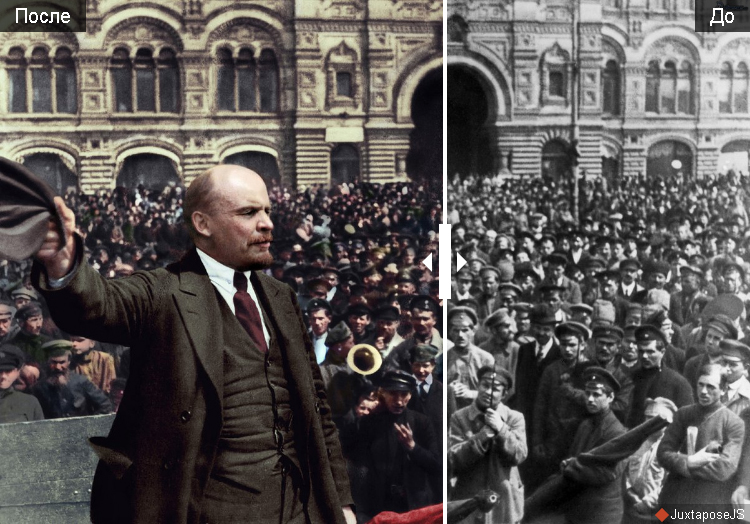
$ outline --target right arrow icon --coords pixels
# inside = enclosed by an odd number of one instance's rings
[[[458,271],[462,269],[461,268],[465,266],[467,262],[466,261],[459,253],[456,253],[457,259],[457,266],[456,270]]]

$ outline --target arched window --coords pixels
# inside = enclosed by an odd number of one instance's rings
[[[156,111],[155,86],[155,64],[151,50],[143,48],[137,51],[134,63],[134,67],[136,71],[136,105],[137,111],[148,111],[152,112]]]
[[[132,64],[130,59],[128,50],[124,48],[119,48],[114,51],[111,62],[111,75],[115,100],[115,112],[133,112],[132,97],[133,90],[132,87]]]
[[[331,152],[331,181],[332,185],[339,185],[343,183],[349,183],[358,181],[360,174],[360,166],[359,155],[356,147],[349,144],[338,144]]]
[[[180,96],[179,81],[179,74],[177,60],[176,56],[173,50],[166,48],[160,51],[157,63],[159,88],[158,94],[160,112],[166,112],[177,113],[180,107],[179,100]]]
[[[676,89],[677,71],[674,62],[669,61],[665,63],[660,80],[659,88],[660,96],[660,113],[675,113],[676,108],[675,104],[676,94]]]
[[[218,67],[217,90],[217,105],[219,110],[235,111],[235,98],[234,94],[235,84],[235,71],[231,51],[225,48],[220,48],[217,54]]]
[[[568,102],[568,88],[569,78],[567,71],[569,60],[569,53],[561,48],[559,44],[557,42],[543,54],[540,64],[541,69],[540,73],[542,81],[541,100],[543,105],[550,105],[565,106]]]
[[[77,113],[77,100],[76,79],[75,64],[73,60],[71,51],[67,48],[62,47],[57,50],[54,60],[55,88],[55,99],[57,112],[62,113]]]
[[[236,64],[237,66],[236,72],[237,80],[237,94],[240,111],[256,111],[256,94],[255,90],[257,71],[257,66],[252,49],[244,48],[239,52]]]
[[[51,63],[49,57],[48,50],[41,47],[37,47],[32,51],[32,55],[30,63],[32,88],[32,112],[37,113],[52,113],[52,74]]]
[[[605,114],[620,115],[620,81],[619,66],[615,60],[608,60],[602,74],[603,78],[602,84],[603,90],[603,111]]]
[[[263,49],[258,55],[251,47],[242,47],[235,58],[230,50],[226,48],[220,48],[217,53],[217,85],[216,100],[218,109],[226,111],[273,112],[278,111],[279,84],[279,77],[277,61],[272,49]]]
[[[111,62],[111,70],[116,112],[132,112],[134,108],[140,112],[178,113],[180,109],[180,92],[179,69],[176,53],[171,48],[165,48],[160,51],[156,60],[151,49],[143,48],[137,50],[135,58],[131,60],[128,50],[123,48],[117,48],[114,53]]]
[[[260,53],[259,68],[260,111],[265,112],[275,112],[278,108],[278,70],[277,61],[274,52],[269,49],[265,49]]]
[[[728,62],[724,62],[720,72],[720,77],[718,89],[719,109],[719,113],[731,113],[732,99],[732,94],[733,74],[732,65]]]
[[[735,113],[748,113],[748,67],[744,62],[738,63],[734,76],[732,93],[733,91],[734,105],[733,109]]]
[[[668,60],[660,67],[659,60],[651,60],[649,64],[646,82],[646,111],[664,114],[694,114],[693,65],[684,60],[679,67],[673,60]]]
[[[659,82],[659,78],[660,74],[658,61],[654,60],[650,62],[647,72],[646,87],[646,112],[658,112]]]
[[[23,49],[19,47],[10,48],[6,61],[6,69],[8,77],[8,108],[9,112],[23,113],[27,112],[27,100],[26,77],[27,62],[25,58]]]

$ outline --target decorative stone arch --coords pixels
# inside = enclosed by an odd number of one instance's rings
[[[633,57],[635,61],[641,62],[645,67],[656,52],[654,49],[657,45],[662,44],[666,47],[667,56],[661,56],[662,62],[671,59],[678,59],[677,55],[671,57],[669,47],[676,51],[682,48],[689,54],[693,62],[697,67],[701,62],[701,58],[700,53],[701,45],[700,41],[694,32],[689,31],[685,28],[680,26],[671,26],[658,29],[644,38],[644,42],[640,47],[637,55]]]
[[[735,67],[740,61],[750,65],[750,38],[747,37],[747,33],[721,33],[721,45],[717,45],[708,61],[719,65],[725,62],[729,62]]]
[[[0,55],[5,56],[12,47],[21,47],[24,51],[24,56],[29,59],[34,48],[39,47],[44,47],[49,51],[51,56],[54,56],[54,52],[61,47],[67,47],[74,55],[79,51],[80,45],[78,38],[76,37],[77,33],[58,33],[48,32],[44,33],[28,32],[22,33],[4,32],[0,32]]]
[[[184,180],[182,165],[182,153],[178,151],[174,147],[167,144],[149,145],[144,145],[129,143],[119,148],[115,155],[115,167],[114,171],[117,175],[122,170],[124,162],[128,157],[140,154],[152,154],[162,156],[168,158],[171,162],[180,179]]]
[[[403,67],[401,72],[394,85],[393,91],[394,111],[396,115],[396,121],[400,123],[412,123],[411,114],[411,107],[413,95],[419,84],[429,72],[437,68],[441,68],[443,63],[443,58],[440,54],[435,54],[433,49],[419,54],[418,59],[415,55],[415,60],[409,62]]]
[[[70,148],[62,148],[59,144],[51,145],[52,144],[43,145],[35,144],[35,145],[24,148],[13,154],[11,158],[20,163],[23,163],[24,159],[35,154],[53,154],[59,157],[63,164],[75,174],[79,173],[79,159],[78,152]]]
[[[625,60],[625,49],[629,47],[628,42],[628,33],[622,28],[617,25],[610,23],[603,23],[601,30],[601,34],[603,38],[608,40],[613,46],[619,47],[623,54],[623,60]]]
[[[245,138],[232,140],[230,144],[225,146],[216,154],[215,159],[217,162],[221,162],[226,158],[237,153],[250,152],[256,152],[269,154],[279,161],[280,155],[278,148],[270,142],[266,141],[261,141],[253,137],[247,137]]]
[[[205,40],[203,47],[213,55],[222,43],[236,42],[235,46],[241,44],[253,45],[257,41],[259,50],[263,48],[262,44],[268,42],[272,43],[271,48],[277,53],[277,60],[282,61],[283,52],[286,48],[282,35],[284,30],[283,22],[277,18],[275,14],[271,14],[262,9],[234,12],[223,9],[215,13],[213,17],[207,21],[205,28]]]
[[[447,66],[463,66],[475,73],[477,79],[484,89],[488,104],[488,124],[511,119],[513,111],[513,98],[510,87],[511,85],[510,76],[504,66],[497,61],[480,53],[467,50],[460,50],[454,54],[448,56]]]
[[[737,132],[739,133],[734,133],[720,137],[716,137],[719,139],[715,143],[717,151],[721,151],[726,146],[733,142],[740,141],[750,141],[750,133],[746,132]]]
[[[621,177],[623,173],[624,161],[624,152],[622,143],[611,136],[604,135],[601,137],[600,150],[600,154],[602,161],[602,175],[611,181],[615,178]]]
[[[268,186],[280,184],[282,180],[281,165],[280,156],[278,150],[274,147],[257,143],[245,143],[232,146],[224,149],[219,157],[221,163],[225,163],[234,155],[245,156],[235,163],[254,170],[262,177]],[[248,139],[248,142],[252,141],[257,142],[255,139]]]
[[[603,52],[602,67],[605,63],[609,56],[614,56],[621,68],[627,63],[627,59],[625,51],[622,45],[616,40],[608,36],[604,35],[602,37],[602,46]]]
[[[184,51],[184,44],[180,32],[180,22],[157,9],[147,8],[142,11],[139,7],[138,16],[127,17],[127,11],[121,11],[104,22],[102,31],[105,35],[104,42],[104,48],[110,51],[124,44],[131,49],[142,47],[147,47],[151,49],[159,49],[164,46],[171,46],[178,52]],[[123,19],[116,21],[122,14],[126,15]],[[112,25],[107,24],[113,21]]]
[[[646,159],[646,175],[648,178],[649,172],[649,155],[653,147],[662,142],[676,142],[686,146],[690,150],[691,160],[691,164],[689,167],[689,174],[693,176],[697,176],[697,171],[696,169],[698,157],[698,149],[696,144],[688,137],[675,134],[660,134],[649,138],[644,141],[644,155]]]
[[[570,144],[571,139],[570,130],[562,127],[553,127],[539,134],[537,138],[538,147],[542,148],[547,143],[553,141],[558,141],[563,142],[566,144]]]

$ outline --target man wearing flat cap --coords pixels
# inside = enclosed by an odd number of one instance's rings
[[[585,326],[572,321],[559,324],[555,329],[555,335],[559,342],[560,358],[546,368],[541,377],[534,407],[533,424],[531,431],[531,451],[539,476],[536,481],[541,482],[557,470],[560,462],[565,456],[572,441],[576,429],[586,412],[585,405],[586,401],[583,389],[582,372],[586,363],[582,360],[583,349],[589,337],[589,331]],[[530,490],[536,487],[533,482],[525,483]]]
[[[11,298],[14,302],[16,309],[20,309],[29,304],[33,302],[39,302],[39,296],[37,292],[33,289],[25,287],[21,287],[16,289],[11,292]]]
[[[9,344],[1,344],[0,349],[0,423],[24,422],[44,419],[44,415],[38,400],[34,396],[14,389],[14,384],[19,377],[23,363],[23,354],[19,348]]]
[[[46,362],[46,355],[42,349],[43,344],[51,340],[49,337],[41,333],[43,322],[43,314],[40,306],[37,302],[32,302],[22,307],[16,313],[16,317],[21,330],[10,341],[29,355],[33,361],[41,365]]]
[[[697,403],[679,408],[674,416],[674,420],[667,428],[657,452],[657,460],[667,470],[668,474],[659,498],[659,505],[665,507],[681,504],[687,507],[699,507],[703,504],[709,504],[714,511],[731,511],[731,497],[735,484],[734,474],[740,460],[745,432],[743,420],[721,403],[721,396],[726,381],[720,364],[708,364],[699,370],[696,388],[697,392]]]
[[[583,485],[583,489],[566,501],[563,507],[567,524],[588,524],[619,523],[623,514],[623,502],[621,488],[624,463],[620,462],[614,466],[592,466],[578,460],[578,456],[625,433],[626,429],[611,411],[611,404],[621,384],[606,370],[598,367],[589,367],[583,378],[586,416],[577,429],[568,453],[569,458],[565,459],[560,466],[563,477]]]
[[[692,320],[692,303],[700,293],[703,276],[703,270],[694,266],[685,265],[680,268],[680,276],[681,290],[674,293],[670,296],[669,316],[672,321],[679,326],[688,323]]]
[[[628,417],[633,388],[633,384],[631,376],[631,370],[621,364],[620,348],[624,334],[623,330],[616,326],[598,326],[593,331],[592,337],[594,341],[594,365],[605,369],[615,377],[621,386],[610,406],[613,412],[622,423],[626,423]]]
[[[632,428],[642,423],[645,418],[646,399],[661,397],[668,398],[678,407],[690,405],[693,401],[692,388],[685,378],[677,372],[665,366],[663,362],[667,344],[667,339],[663,332],[655,326],[646,324],[635,329],[635,334],[639,357],[639,364],[637,369],[633,371],[632,376],[634,386],[630,412],[627,426]]]
[[[374,328],[371,324],[371,318],[372,310],[365,304],[354,304],[347,309],[346,316],[346,321],[354,337],[355,344],[360,343],[370,336],[374,330]]]
[[[717,314],[709,317],[707,321],[703,324],[705,353],[694,356],[687,360],[684,367],[683,376],[692,384],[696,384],[698,370],[705,365],[709,363],[722,363],[722,355],[721,342],[726,339],[735,340],[738,338],[738,331],[731,319],[727,316],[722,314]]]
[[[479,276],[481,284],[481,292],[477,297],[480,306],[477,312],[480,321],[482,321],[493,312],[501,307],[499,294],[499,290],[501,283],[501,273],[499,269],[493,266],[485,266],[479,272]]]
[[[109,398],[85,376],[70,372],[71,351],[74,344],[66,340],[52,340],[42,345],[42,350],[47,355],[46,364],[47,378],[38,382],[31,391],[38,400],[47,419],[73,417],[111,413],[113,409]]]
[[[750,347],[743,343],[732,339],[723,339],[720,344],[723,371],[727,381],[727,387],[721,398],[722,403],[733,412],[739,416],[744,410],[750,407],[750,382],[747,378],[748,369],[750,365]]]
[[[398,329],[400,318],[399,310],[394,306],[385,304],[379,307],[373,314],[375,322],[375,332],[368,338],[362,342],[374,346],[380,352],[383,359],[387,358],[395,348],[404,342],[404,338],[398,333]]]
[[[448,364],[446,372],[447,384],[455,396],[457,407],[462,408],[468,406],[476,398],[478,381],[477,373],[482,367],[494,365],[494,359],[491,354],[480,348],[473,343],[474,335],[478,321],[477,315],[472,309],[460,306],[451,309],[448,313],[448,337],[454,345],[448,353]]]
[[[516,372],[518,360],[518,353],[520,345],[513,339],[516,331],[516,323],[508,309],[501,308],[485,319],[484,326],[490,338],[478,346],[492,355],[495,360],[495,364],[502,367],[510,372],[515,381]],[[506,401],[512,398],[516,390],[512,386],[507,392]]]
[[[17,324],[13,322],[17,309],[8,303],[0,301],[0,344],[7,342],[13,338],[21,328]]]
[[[600,299],[610,302],[613,306],[615,310],[615,323],[620,326],[624,327],[630,302],[618,295],[618,291],[621,279],[620,273],[616,271],[608,270],[598,274],[600,286]]]
[[[416,380],[411,374],[398,370],[386,372],[381,380],[379,392],[380,399],[379,408],[369,414],[357,419],[355,428],[346,428],[346,432],[356,432],[356,437],[344,440],[353,446],[345,451],[356,465],[365,471],[364,479],[357,479],[367,491],[368,496],[357,504],[358,521],[366,522],[379,513],[385,511],[404,512],[436,503],[441,499],[441,493],[433,493],[430,480],[434,477],[442,478],[440,436],[435,435],[428,417],[411,410],[407,407],[416,387]]]
[[[411,370],[409,359],[411,348],[419,344],[427,344],[437,348],[437,355],[441,355],[443,351],[443,340],[436,326],[441,314],[439,305],[433,298],[426,295],[418,295],[412,299],[409,305],[413,334],[393,349],[388,357],[388,364],[408,372]]]
[[[565,275],[565,271],[567,264],[567,260],[564,254],[558,253],[553,253],[547,257],[548,266],[545,278],[540,284],[538,291],[540,292],[545,285],[555,286],[560,288],[560,297],[562,301],[571,304],[575,304],[580,303],[582,299],[580,286]]]
[[[527,424],[527,437],[531,436],[534,425],[534,408],[539,382],[544,371],[547,367],[560,358],[560,349],[554,335],[555,327],[558,323],[553,314],[544,306],[537,306],[530,312],[531,330],[534,340],[519,347],[518,360],[516,371],[516,393],[509,406],[523,414]],[[525,467],[521,470],[522,476],[526,476]]]
[[[499,501],[487,514],[483,515],[478,510],[465,520],[470,522],[503,523],[518,523],[523,519],[524,499],[524,488],[517,468],[528,456],[524,418],[522,414],[507,407],[508,392],[513,386],[513,379],[510,373],[501,367],[485,366],[478,371],[479,392],[473,403],[455,413],[451,418],[450,425],[449,462],[456,479],[456,484],[452,492],[453,499],[471,499],[480,491],[488,489],[497,494]]]

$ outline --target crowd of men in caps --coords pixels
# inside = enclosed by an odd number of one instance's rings
[[[359,516],[371,517],[383,511],[405,512],[442,501],[442,318],[437,276],[421,262],[431,253],[436,270],[440,206],[422,186],[403,184],[363,184],[299,191],[274,186],[269,192],[273,206],[275,263],[267,272],[296,290],[349,467],[351,485]],[[0,423],[6,423],[116,412],[128,378],[130,349],[62,332],[56,327],[41,296],[28,284],[32,261],[1,261],[0,266]],[[90,264],[108,278],[123,278],[136,271],[162,267],[178,259],[190,244],[181,222],[183,188],[170,184],[161,191],[140,188],[88,195],[71,192],[64,197],[68,206],[76,212]],[[352,346],[369,343],[384,362],[376,372],[363,375],[346,364]]]
[[[494,508],[473,514],[466,522],[514,523],[518,522],[617,523],[659,522],[658,510],[734,511],[750,497],[750,438],[744,439],[750,419],[750,327],[747,321],[750,285],[749,179],[732,173],[701,180],[666,179],[623,181],[608,187],[602,179],[581,184],[579,221],[572,220],[570,187],[539,180],[455,179],[449,188],[448,219],[452,224],[452,248],[468,262],[457,273],[455,264],[447,316],[448,358],[446,373],[449,425],[449,500],[470,499],[486,488],[500,497]],[[637,445],[621,460],[593,465],[587,460],[607,443],[632,441],[638,433]],[[577,488],[541,510],[533,504],[558,481]]]

